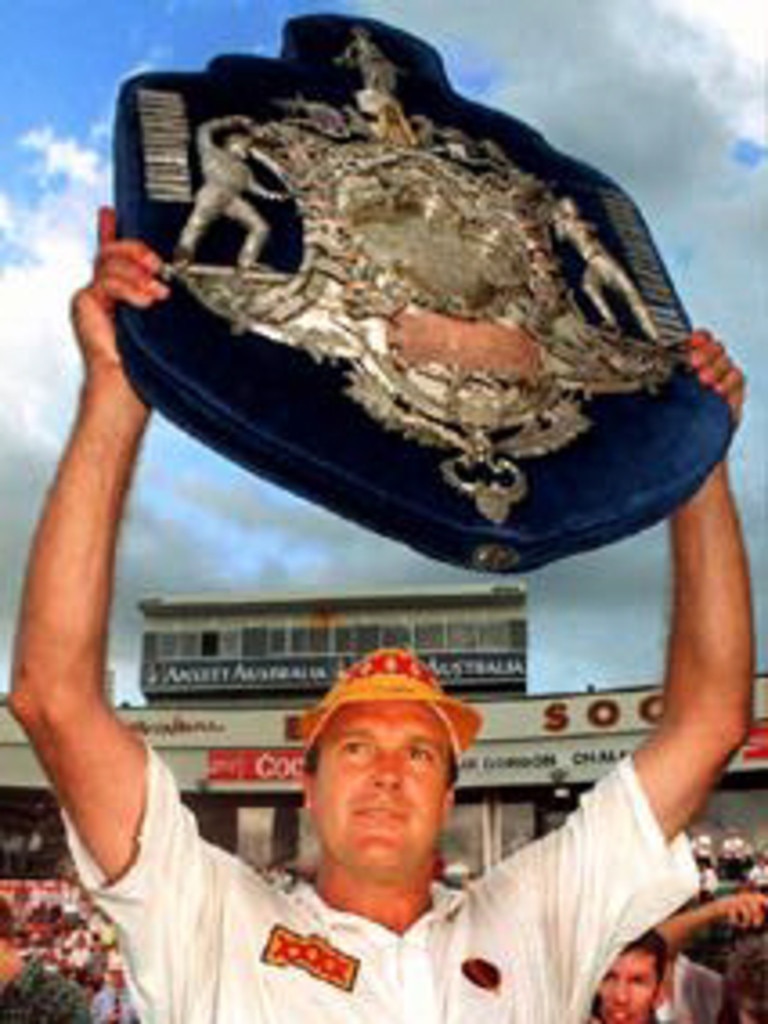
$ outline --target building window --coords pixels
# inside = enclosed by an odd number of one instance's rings
[[[270,655],[285,653],[287,648],[287,630],[283,627],[271,627],[268,632],[268,651]]]
[[[327,653],[330,646],[330,637],[329,630],[325,627],[311,627],[309,631],[309,648],[312,653]]]
[[[374,650],[380,647],[380,627],[376,624],[362,624],[357,627],[356,644],[356,652],[362,655]]]
[[[330,633],[326,626],[318,626],[308,627],[302,626],[290,629],[291,649],[293,653],[306,654],[323,654],[328,652],[330,647]]]
[[[143,634],[142,641],[142,660],[145,664],[150,663],[155,661],[157,657],[158,639],[157,634],[149,632]]]
[[[511,649],[525,649],[527,641],[527,622],[524,620],[513,620],[508,623],[509,629],[509,645]]]
[[[411,630],[408,625],[393,623],[382,625],[380,635],[380,646],[385,647],[411,647],[413,642],[412,637]]]
[[[290,629],[290,649],[292,653],[306,653],[309,646],[309,630],[305,627],[295,627]]]
[[[177,635],[176,650],[177,657],[188,659],[198,658],[200,654],[200,633],[181,633]]]
[[[518,620],[499,620],[478,624],[478,647],[483,650],[519,650],[525,647],[525,624]]]
[[[488,813],[483,803],[476,802],[456,805],[441,837],[440,847],[444,881],[450,885],[460,888],[472,879],[478,877],[484,869],[483,830],[483,816]]]
[[[500,807],[501,815],[501,854],[502,858],[509,856],[526,845],[535,838],[536,822],[535,806],[531,803],[512,802],[510,798],[503,796]]]
[[[343,654],[356,652],[356,630],[352,627],[342,626],[336,628],[335,637],[336,651]]]
[[[177,635],[173,633],[161,633],[157,635],[157,652],[159,660],[169,660],[176,657],[178,648],[177,641]]]
[[[220,638],[218,632],[210,631],[204,631],[201,636],[201,654],[203,658],[216,658],[219,654],[219,644]]]
[[[267,629],[263,627],[246,628],[242,632],[242,652],[244,657],[251,658],[264,657],[267,653]]]
[[[477,649],[478,630],[475,622],[470,621],[450,622],[447,628],[447,646],[449,650],[464,651],[469,651]]]
[[[417,623],[415,627],[415,646],[418,651],[437,651],[445,649],[445,627],[442,622],[433,620]]]
[[[241,649],[241,634],[240,630],[223,630],[220,635],[220,656],[226,658],[235,659],[240,657]]]
[[[263,871],[273,864],[272,846],[273,842],[272,838],[275,809],[271,807],[239,807],[237,811],[237,853],[239,858],[249,864],[255,869]]]

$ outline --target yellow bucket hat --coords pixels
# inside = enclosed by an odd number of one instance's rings
[[[365,702],[394,701],[412,701],[427,705],[436,715],[447,730],[456,759],[474,742],[482,724],[482,716],[474,707],[445,693],[436,675],[408,649],[388,648],[374,651],[342,672],[333,686],[318,703],[301,714],[299,726],[302,740],[306,749],[313,745],[333,713],[342,705]]]

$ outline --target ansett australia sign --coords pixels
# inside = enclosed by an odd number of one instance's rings
[[[145,665],[142,670],[142,685],[147,693],[172,692],[176,693],[215,690],[259,690],[296,694],[321,692],[334,681],[345,662],[344,658],[325,656],[274,659],[230,660],[219,659],[159,662]],[[443,680],[449,689],[453,686],[471,687],[479,692],[502,690],[505,694],[525,692],[526,660],[524,652],[459,652],[425,655],[424,660]]]

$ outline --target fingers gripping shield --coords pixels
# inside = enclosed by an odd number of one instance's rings
[[[126,83],[119,99],[115,140],[118,218],[122,235],[144,238],[162,256],[174,297],[160,308],[120,311],[120,347],[130,376],[143,397],[204,442],[250,469],[361,523],[439,559],[484,571],[522,571],[615,539],[656,522],[693,492],[727,447],[731,427],[725,402],[701,389],[682,363],[689,322],[636,205],[612,180],[552,149],[539,134],[515,119],[463,99],[450,88],[437,53],[418,39],[373,21],[319,15],[287,23],[282,58],[221,57],[200,74],[151,73]]]

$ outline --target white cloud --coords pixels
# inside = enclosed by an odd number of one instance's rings
[[[765,140],[768,127],[767,67],[768,55],[768,5],[750,0],[727,4],[719,0],[654,0],[656,7],[672,21],[666,27],[666,46],[654,47],[656,59],[684,59],[710,103],[724,115],[737,133],[758,140]]]
[[[89,270],[93,218],[96,206],[105,201],[107,173],[104,163],[95,151],[87,151],[73,143],[63,151],[81,155],[70,163],[72,172],[38,191],[30,201],[13,203],[7,196],[0,197],[0,219],[4,244],[13,255],[12,261],[0,266],[0,307],[3,312],[3,372],[0,377],[0,488],[3,497],[0,545],[0,664],[6,660],[12,619],[19,593],[26,550],[43,491],[51,476],[71,414],[79,378],[78,355],[67,323],[71,293],[86,280]],[[57,152],[57,140],[52,133],[40,137],[49,152]]]
[[[70,156],[52,159],[51,166],[70,167],[63,186],[53,191],[43,188],[29,204],[12,204],[7,198],[0,205],[0,223],[15,257],[13,263],[0,269],[0,304],[6,329],[5,348],[14,350],[0,377],[0,422],[17,438],[21,433],[45,445],[58,436],[67,399],[67,382],[75,379],[76,353],[67,336],[68,311],[71,295],[88,277],[92,242],[92,227],[96,206],[105,200],[108,172],[98,152],[84,149],[70,140],[62,144],[47,129],[39,135],[47,153],[66,153]]]
[[[658,7],[699,26],[721,46],[728,46],[739,59],[764,69],[768,40],[768,8],[764,4],[747,0],[726,5],[720,0],[655,0]]]
[[[59,175],[74,183],[79,183],[92,188],[99,184],[101,174],[100,157],[95,151],[82,147],[76,140],[69,138],[58,138],[50,126],[30,130],[20,140],[21,146],[39,154],[41,161],[35,171],[43,184]]]
[[[0,235],[6,235],[10,234],[13,228],[14,218],[12,204],[6,195],[0,193]]]

